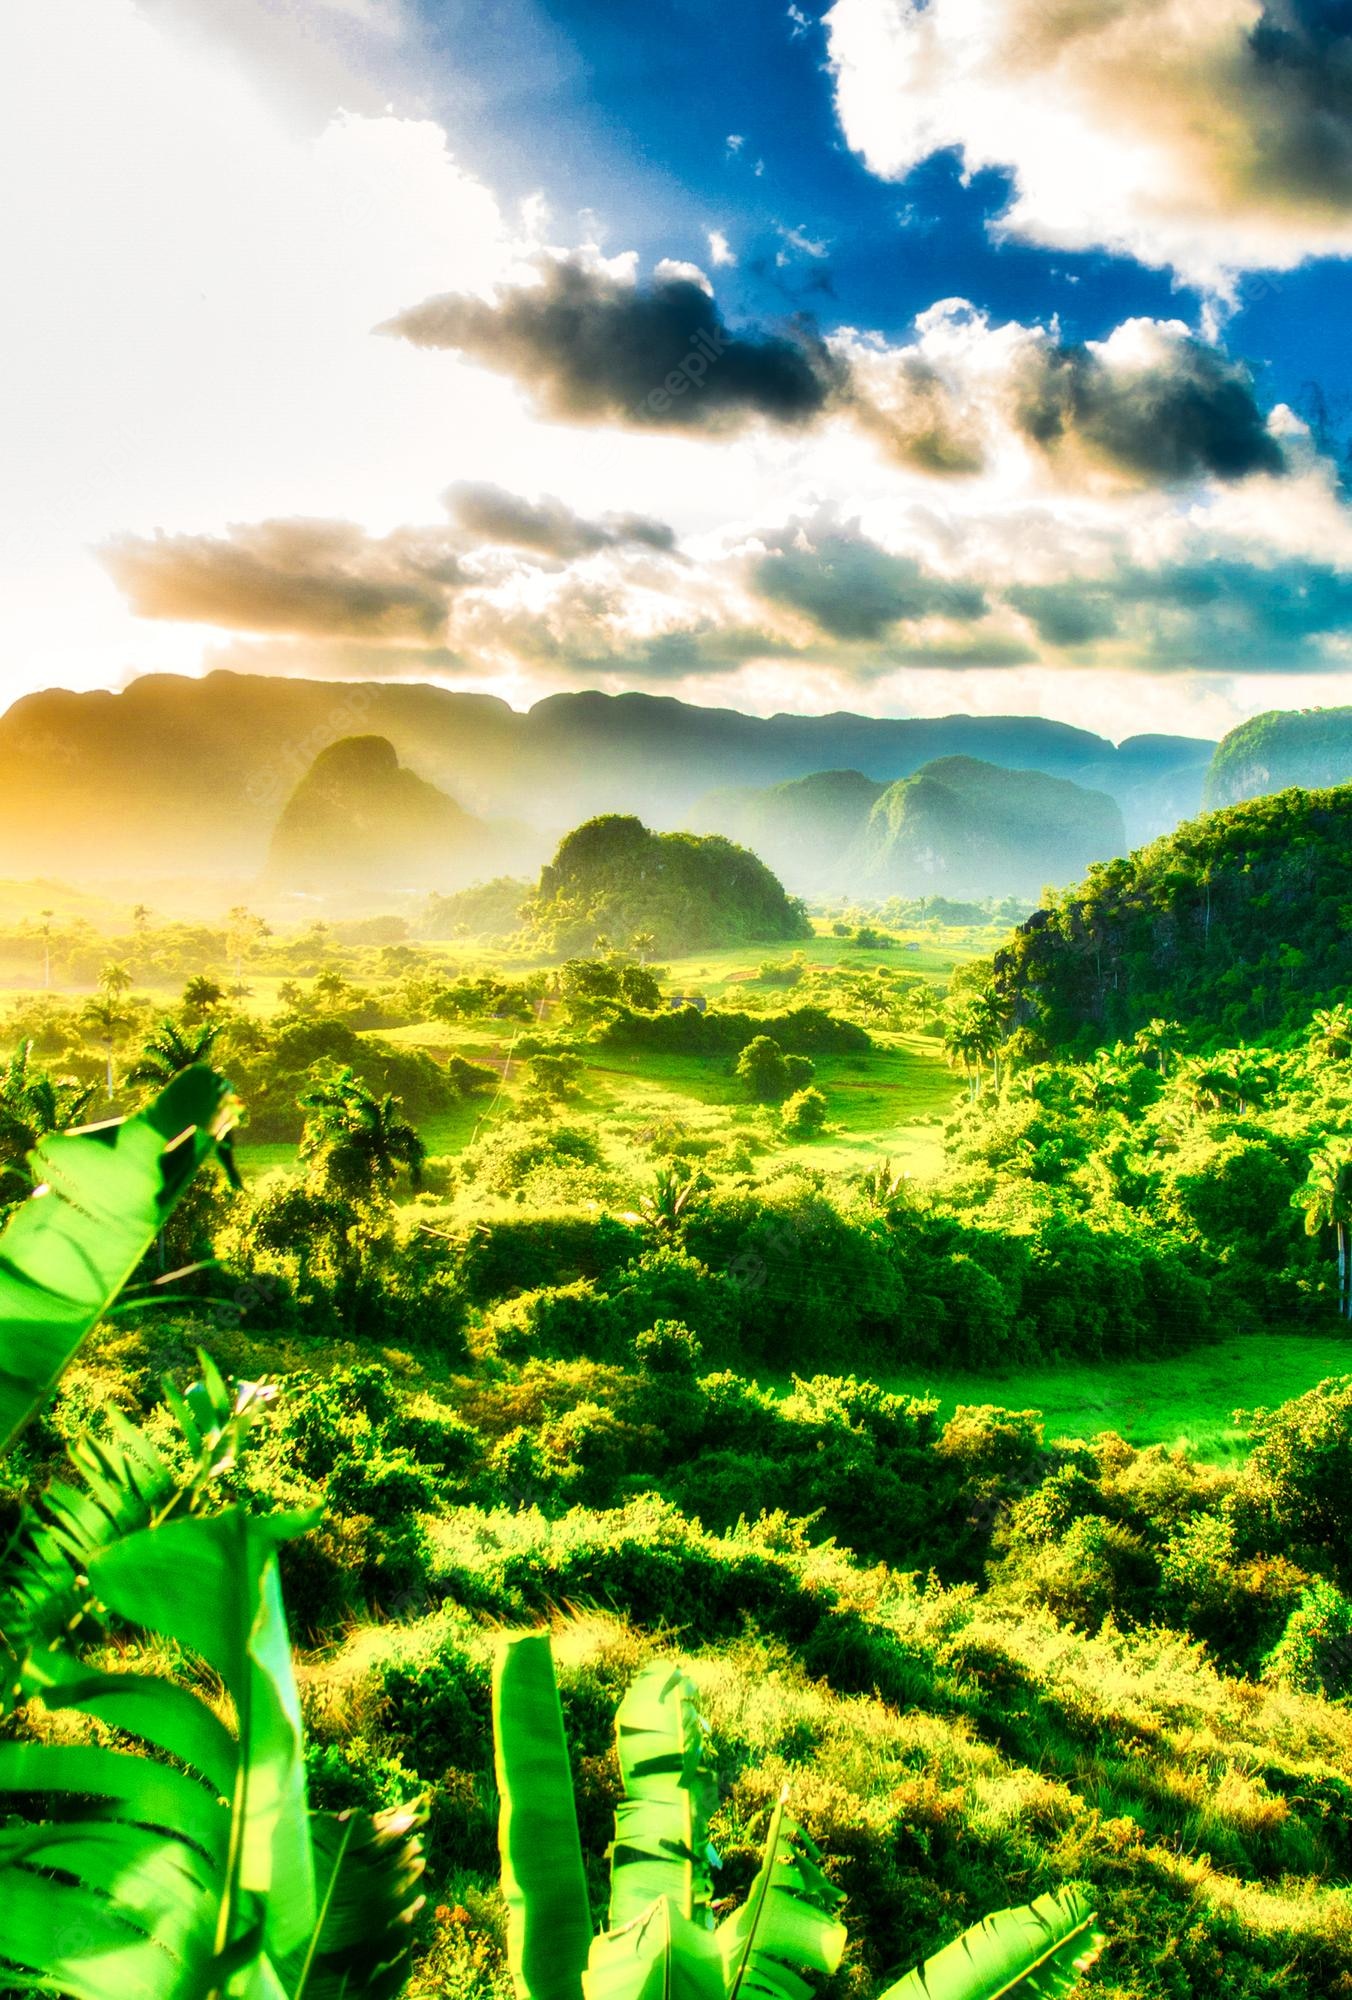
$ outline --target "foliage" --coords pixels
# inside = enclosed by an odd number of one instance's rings
[[[756,856],[720,836],[652,833],[636,818],[612,814],[588,821],[567,836],[544,871],[528,916],[536,935],[547,948],[565,957],[590,947],[598,933],[627,937],[639,930],[654,940],[652,948],[665,955],[730,943],[800,938],[812,934],[802,906],[786,895],[780,883]]]
[[[1132,1034],[1156,1016],[1200,1020],[1233,1038],[1300,1024],[1352,980],[1352,943],[1342,914],[1352,897],[1352,789],[1310,792],[1288,791],[1209,814],[1124,859],[1095,866],[1080,886],[1059,895],[1021,927],[996,959],[996,985],[1024,1052],[1041,1056]]]

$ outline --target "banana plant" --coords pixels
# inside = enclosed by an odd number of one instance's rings
[[[709,1825],[717,1797],[709,1743],[688,1677],[659,1662],[639,1675],[617,1710],[616,1737],[623,1790],[610,1857],[609,1922],[598,1934],[593,1931],[561,1712],[548,1635],[530,1632],[509,1638],[500,1649],[494,1676],[494,1749],[502,1805],[499,1834],[510,1968],[519,2000],[809,2000],[811,1975],[829,1975],[840,1964],[847,1937],[837,1913],[843,1898],[825,1876],[817,1848],[788,1814],[786,1791],[772,1813],[761,1864],[744,1904],[715,1922]],[[1072,1993],[1102,1943],[1082,1892],[1071,1889],[989,1917],[888,1990],[883,2000],[1057,2000]]]
[[[214,1154],[231,1174],[230,1138],[236,1109],[226,1080],[203,1064],[184,1071],[136,1116],[45,1137],[30,1156],[35,1192],[14,1211],[0,1239],[0,1453],[4,1452],[49,1395],[86,1336],[126,1285],[199,1167]]]
[[[279,1582],[277,1548],[315,1517],[260,1514],[222,1488],[273,1393],[265,1384],[227,1385],[204,1356],[202,1382],[184,1395],[165,1385],[180,1437],[169,1455],[120,1416],[74,1448],[75,1482],[62,1482],[24,1520],[0,1571],[0,1712],[24,1702],[35,1729],[0,1740],[0,1949],[6,1994],[61,1995],[66,2000],[332,2000],[361,1993],[385,2000],[402,1986],[421,1863],[416,1812],[331,1819],[308,1810],[302,1728]],[[41,1186],[0,1237],[0,1435],[10,1437],[39,1405],[81,1340],[131,1275],[198,1164],[228,1141],[231,1102],[224,1080],[201,1068],[184,1073],[136,1118],[49,1141],[36,1156]],[[115,1671],[90,1655],[111,1627],[140,1639],[138,1665]]]

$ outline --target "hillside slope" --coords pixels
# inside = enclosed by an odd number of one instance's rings
[[[1229,1041],[1306,1021],[1314,1009],[1346,997],[1352,978],[1352,790],[1351,786],[1321,791],[1290,790],[1201,817],[1128,857],[1091,869],[1086,880],[1034,915],[995,958],[996,982],[1029,1054],[1046,1055],[1128,1035],[1157,1017],[1199,1024]]]
[[[723,945],[810,937],[812,927],[770,870],[754,855],[719,836],[654,833],[632,816],[609,815],[590,820],[567,836],[542,874],[529,919],[544,944],[562,953],[590,951],[598,933],[625,947],[636,934],[651,934],[656,952],[673,955]]]
[[[1091,862],[1119,852],[1127,845],[1121,812],[1111,797],[1036,771],[1008,771],[974,758],[940,758],[885,790],[876,801],[850,857],[850,878],[872,893],[980,898],[1005,895],[1037,896],[1047,882],[1071,880]]]

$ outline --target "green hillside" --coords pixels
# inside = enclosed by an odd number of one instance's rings
[[[1036,771],[1009,771],[970,757],[940,758],[886,789],[874,804],[850,859],[852,878],[874,894],[937,894],[959,897],[1039,894],[1045,883],[1069,880],[1091,863],[1121,851],[1126,844],[1121,812],[1109,796]]]
[[[770,942],[811,937],[811,928],[800,906],[759,858],[720,836],[654,833],[630,815],[607,815],[589,821],[568,835],[542,874],[530,917],[539,938],[555,951],[589,950],[598,932],[623,945],[640,933],[652,937],[652,949],[665,955],[743,942]]]
[[[1314,1009],[1345,997],[1352,975],[1352,786],[1311,793],[1293,789],[1201,817],[1131,856],[1091,869],[1086,880],[1027,921],[996,959],[996,983],[1030,1052],[1045,1053],[1129,1034],[1156,1017],[1203,1023],[1216,1035],[1248,1036],[1307,1021]]]
[[[1228,734],[1216,748],[1206,779],[1205,804],[1209,807],[1221,807],[1295,786],[1320,788],[1340,785],[1352,780],[1352,707],[1270,712],[1252,718]]]

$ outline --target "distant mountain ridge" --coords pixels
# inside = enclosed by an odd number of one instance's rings
[[[942,755],[973,756],[1007,768],[1034,769],[1110,792],[1121,802],[1133,841],[1155,830],[1163,799],[1166,818],[1200,779],[1213,745],[1186,738],[1133,739],[1121,746],[1070,725],[1027,717],[868,718],[850,714],[756,717],[645,694],[560,693],[521,714],[496,697],[413,683],[339,683],[217,672],[201,677],[143,676],[118,693],[56,690],[21,697],[0,719],[0,828],[10,873],[59,873],[105,879],[139,872],[242,876],[263,866],[276,816],[319,752],[343,737],[376,734],[390,741],[399,761],[477,816],[530,819],[545,850],[559,832],[600,811],[638,810],[652,823],[678,826],[701,795],[720,786],[760,787],[825,771],[853,769],[874,782],[890,783]]]

